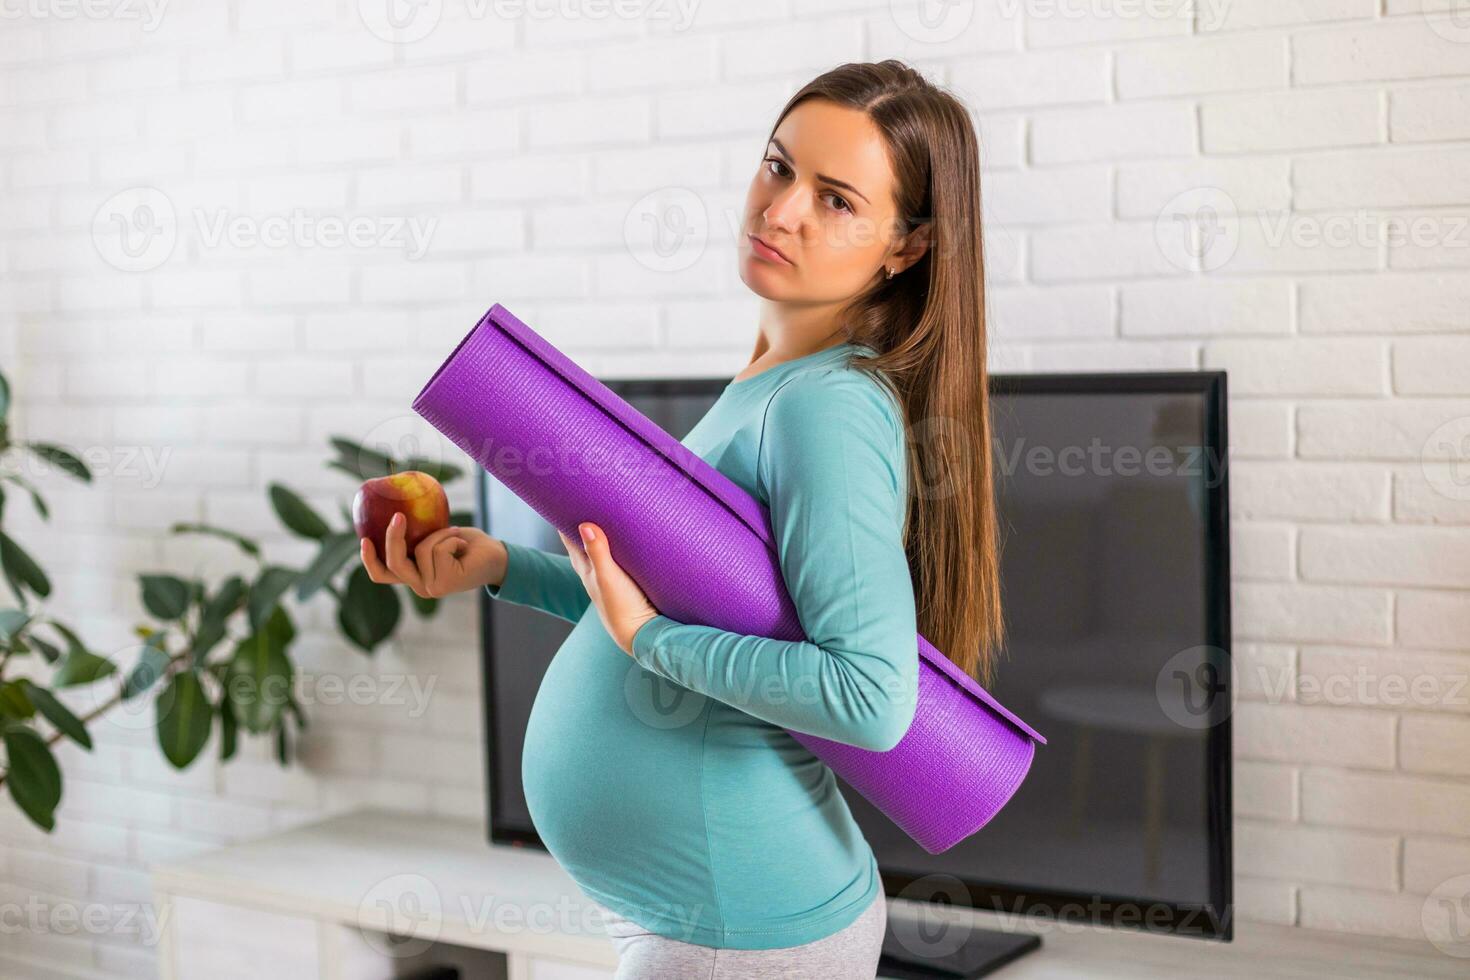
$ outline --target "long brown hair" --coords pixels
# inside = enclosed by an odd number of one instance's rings
[[[1004,636],[999,577],[999,539],[995,502],[988,387],[978,138],[965,105],[899,60],[843,64],[813,79],[790,98],[770,133],[802,101],[816,97],[865,112],[884,136],[896,181],[894,196],[905,234],[928,222],[928,249],[921,259],[891,279],[881,277],[844,309],[843,324],[848,340],[874,348],[878,356],[854,358],[853,365],[870,373],[896,396],[905,415],[908,483],[903,535],[914,586],[919,631],[958,666],[984,684],[991,683]]]

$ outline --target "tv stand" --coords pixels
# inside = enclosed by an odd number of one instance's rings
[[[1039,949],[1042,943],[1041,937],[1028,933],[1016,933],[990,929],[971,929],[957,949],[936,950],[928,955],[913,949],[914,943],[904,941],[895,930],[893,918],[901,914],[891,910],[888,930],[885,935],[878,972],[881,977],[896,980],[972,980],[989,975],[1024,955]]]
[[[157,944],[161,980],[250,980],[386,980],[452,964],[474,980],[611,980],[617,961],[615,951],[578,888],[548,854],[534,849],[490,845],[484,823],[366,809],[153,867],[154,906],[162,931]],[[1348,980],[1402,976],[1464,979],[1465,960],[1444,955],[1426,942],[1352,935],[1236,920],[1234,942],[1222,943],[937,906],[921,907],[897,898],[890,901],[889,926],[910,948],[897,951],[911,957],[926,945],[943,954],[934,918],[963,923],[969,941],[980,923],[1001,928],[983,935],[1016,939],[1019,958],[996,975],[1009,980],[1173,980],[1183,976],[1248,978],[1290,976],[1298,980]],[[881,978],[938,977],[942,962],[913,966],[895,963],[880,970]],[[921,914],[926,925],[916,941],[903,931]],[[1045,956],[1022,955],[1045,935]],[[5,954],[0,950],[0,974],[9,975]]]

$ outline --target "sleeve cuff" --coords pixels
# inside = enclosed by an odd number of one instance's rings
[[[504,598],[508,601],[516,601],[515,583],[516,571],[518,563],[516,553],[521,546],[510,542],[502,542],[505,546],[507,553],[507,565],[505,573],[500,584],[496,585],[487,584],[485,588],[491,597],[498,599]]]
[[[632,639],[631,647],[634,660],[647,669],[657,672],[651,664],[660,635],[669,627],[680,624],[670,618],[659,614],[639,627]]]

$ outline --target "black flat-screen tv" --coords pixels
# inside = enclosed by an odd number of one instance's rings
[[[928,854],[839,779],[850,807],[875,851],[889,896],[932,903],[1221,940],[1232,938],[1231,705],[1226,384],[1224,371],[992,375],[991,386],[1006,643],[992,694],[1045,735],[1026,781],[1005,808],[974,836],[940,855]],[[522,736],[541,677],[571,625],[525,607],[495,601],[481,590],[489,839],[497,844],[541,847],[521,789]],[[607,385],[670,433],[681,439],[718,397],[728,379],[608,380]],[[565,554],[554,529],[481,469],[476,500],[479,525],[497,537]],[[924,963],[898,964],[902,943],[885,944],[885,976],[978,976],[1037,945],[1035,937],[994,935],[995,949],[943,951]]]

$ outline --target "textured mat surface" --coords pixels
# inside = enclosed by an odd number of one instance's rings
[[[497,303],[459,344],[415,398],[413,409],[561,532],[575,541],[580,521],[597,522],[617,544],[616,557],[661,612],[676,620],[778,639],[807,640],[785,588],[765,507],[563,354]],[[930,853],[946,850],[984,826],[1008,801],[1025,778],[1042,737],[920,636],[919,700],[914,721],[902,741],[888,752],[877,752],[797,732],[790,733]]]

